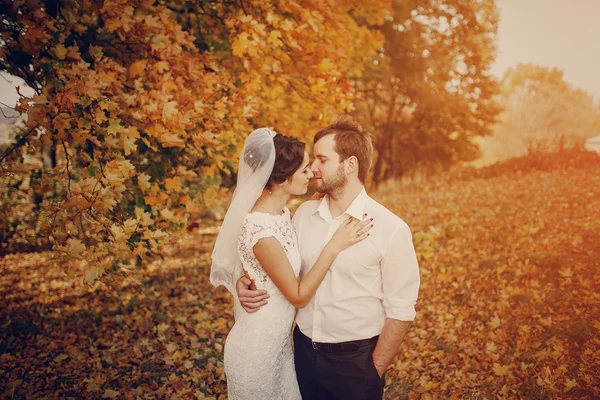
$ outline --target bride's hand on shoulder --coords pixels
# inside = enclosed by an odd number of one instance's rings
[[[366,218],[362,221],[351,216],[348,220],[344,221],[336,231],[328,243],[335,251],[340,252],[353,245],[365,239],[370,235],[370,231],[373,226],[373,218]]]

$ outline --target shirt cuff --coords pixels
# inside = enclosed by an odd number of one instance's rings
[[[402,321],[414,321],[416,316],[416,312],[414,307],[394,308],[388,307],[384,307],[386,318],[396,319]]]

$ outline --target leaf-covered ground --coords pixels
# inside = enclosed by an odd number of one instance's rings
[[[389,186],[373,196],[405,219],[412,228],[420,260],[422,283],[417,317],[396,361],[387,374],[386,399],[455,398],[478,399],[513,398],[544,399],[591,399],[600,397],[600,162],[598,157],[560,169],[521,171],[508,168],[417,185]],[[136,279],[89,291],[80,279],[69,278],[45,253],[9,255],[0,260],[0,395],[4,398],[226,398],[226,385],[222,365],[223,344],[232,321],[231,299],[224,289],[214,290],[208,282],[208,259],[215,235],[200,229],[179,239],[163,252],[163,258],[145,266]]]

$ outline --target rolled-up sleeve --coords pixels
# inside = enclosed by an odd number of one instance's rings
[[[415,306],[417,300],[420,283],[419,269],[410,229],[407,225],[403,223],[392,236],[385,247],[382,263],[383,303],[386,317],[404,321],[413,321],[416,315]]]

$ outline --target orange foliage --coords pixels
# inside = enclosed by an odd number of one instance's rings
[[[497,170],[483,178],[475,177],[390,188],[373,195],[407,221],[412,228],[421,270],[422,281],[417,318],[387,374],[386,399],[465,398],[559,398],[590,399],[599,397],[600,323],[600,223],[596,215],[600,205],[600,157],[590,154],[584,162],[568,153],[555,155],[559,168],[522,167]],[[144,265],[135,276],[125,280],[107,279],[109,287],[99,284],[97,292],[89,292],[82,282],[62,275],[48,253],[7,255],[0,262],[4,274],[0,280],[0,298],[5,300],[0,312],[0,384],[4,396],[115,398],[226,398],[226,385],[222,362],[224,340],[233,322],[231,296],[223,288],[214,289],[208,281],[209,257],[216,231],[202,222],[189,228],[194,232],[171,238],[170,245],[163,248],[164,259]],[[74,271],[81,265],[75,261],[68,270]]]
[[[200,212],[225,195],[231,183],[240,146],[248,133],[257,125],[275,126],[277,130],[305,138],[324,115],[352,109],[353,94],[344,77],[361,72],[366,59],[381,43],[381,35],[354,20],[348,11],[362,9],[356,2],[312,2],[303,4],[265,1],[234,7],[223,1],[192,13],[199,19],[183,26],[189,10],[175,10],[177,4],[121,0],[60,2],[60,10],[51,10],[49,1],[13,2],[3,10],[2,26],[8,29],[2,36],[9,56],[0,61],[2,68],[26,79],[39,93],[32,98],[22,98],[17,109],[28,114],[27,130],[16,148],[1,152],[4,183],[1,206],[12,211],[0,216],[5,240],[14,246],[1,251],[22,249],[21,244],[48,242],[60,257],[80,259],[89,263],[89,284],[107,272],[125,274],[159,249],[169,232],[183,229],[190,214]],[[368,7],[365,22],[382,21],[389,2],[382,0],[378,11]],[[32,58],[19,67],[12,62],[20,53]],[[350,45],[353,35],[364,37],[360,48]],[[43,158],[55,160],[42,165]]]

